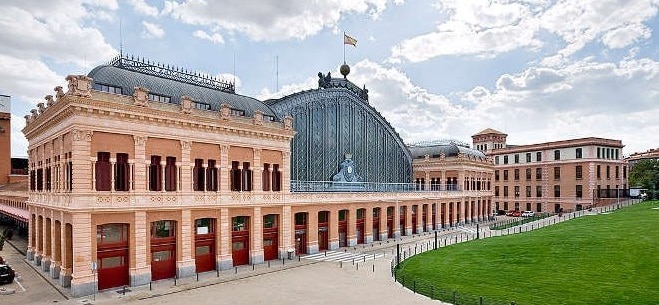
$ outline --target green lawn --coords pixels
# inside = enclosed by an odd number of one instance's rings
[[[586,216],[527,233],[478,240],[424,253],[402,262],[395,276],[407,287],[434,298],[451,301],[455,290],[459,304],[470,304],[468,297],[476,304],[479,296],[484,296],[484,304],[509,304],[512,300],[519,304],[659,304],[659,201],[639,204],[606,214]],[[438,297],[442,291],[444,296]]]

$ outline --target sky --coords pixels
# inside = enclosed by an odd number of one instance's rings
[[[0,95],[11,95],[12,133],[12,157],[26,157],[27,142],[21,131],[25,124],[24,116],[58,85],[64,85],[68,74],[84,74],[121,53],[236,81],[236,92],[262,100],[281,97],[298,91],[317,88],[318,72],[340,75],[338,70],[344,59],[352,67],[348,80],[369,89],[369,101],[390,123],[407,143],[451,138],[470,143],[472,135],[490,127],[508,134],[508,144],[520,145],[585,137],[599,137],[622,140],[624,155],[659,147],[659,35],[658,0],[501,0],[445,0],[439,1],[417,0],[279,0],[275,1],[199,0],[158,1],[136,0],[1,0],[0,10]],[[356,47],[342,44],[344,32],[358,40]]]

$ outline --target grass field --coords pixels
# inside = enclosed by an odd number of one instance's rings
[[[512,300],[519,304],[659,304],[659,201],[642,203],[606,214],[586,216],[541,229],[526,233],[478,240],[424,253],[402,262],[396,275],[399,280],[404,279],[404,286],[438,299],[439,291],[458,291],[458,304],[465,304],[468,296],[474,297],[483,296],[486,304],[509,304]],[[443,300],[452,301],[445,296]]]

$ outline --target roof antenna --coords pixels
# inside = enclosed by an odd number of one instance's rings
[[[121,17],[119,21],[120,31],[119,35],[120,41],[120,57],[123,57],[123,42],[122,25],[122,21]]]

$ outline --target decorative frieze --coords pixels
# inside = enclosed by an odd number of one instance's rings
[[[88,77],[84,75],[69,75],[65,78],[68,82],[68,89],[67,94],[75,96],[91,98],[91,90],[92,78]]]
[[[73,140],[76,141],[84,141],[91,142],[93,134],[93,131],[91,130],[82,130],[74,129],[73,132]]]
[[[149,90],[143,87],[139,86],[138,86],[134,88],[133,99],[133,105],[138,106],[147,107],[148,105],[148,96]]]
[[[191,112],[193,101],[193,100],[191,97],[187,96],[183,96],[180,98],[181,108],[181,112],[185,114],[190,114]]]

